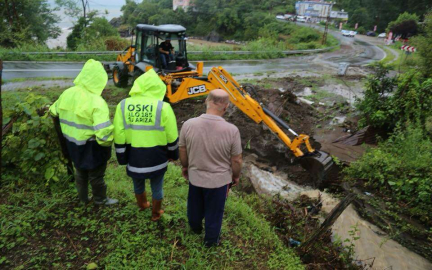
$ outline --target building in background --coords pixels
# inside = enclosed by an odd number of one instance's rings
[[[343,10],[339,11],[331,11],[330,18],[332,20],[339,19],[345,22],[348,21],[348,12],[346,12]]]
[[[193,0],[173,0],[173,10],[175,10],[179,7],[183,7],[181,8],[186,11],[186,10],[192,6],[193,6]]]
[[[330,19],[333,20],[339,19],[344,21],[348,21],[348,13],[344,11],[332,11],[335,2],[326,2],[322,0],[310,0],[308,1],[297,1],[295,5],[296,13],[297,17],[298,16],[306,17],[308,22],[315,22],[326,21],[328,16],[330,16]]]

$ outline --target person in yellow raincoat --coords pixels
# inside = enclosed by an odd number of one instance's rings
[[[98,204],[108,205],[117,203],[118,201],[107,197],[107,187],[105,183],[104,178],[107,162],[110,158],[111,154],[111,147],[113,140],[113,126],[109,118],[109,111],[107,103],[101,96],[102,92],[108,81],[108,76],[100,62],[90,59],[85,64],[81,71],[74,81],[75,86],[64,91],[59,98],[50,108],[50,112],[53,117],[58,117],[60,123],[61,131],[65,139],[68,153],[75,167],[75,182],[80,201],[86,204],[89,202],[88,193],[88,184],[91,183],[94,202]]]
[[[114,119],[114,138],[116,154],[119,164],[126,165],[127,173],[133,180],[135,194],[138,206],[142,210],[150,207],[145,190],[145,179],[150,179],[152,194],[152,220],[155,221],[159,220],[163,211],[161,207],[163,196],[163,180],[169,161],[178,159],[178,134],[176,118],[170,104],[162,101],[166,92],[166,86],[152,68],[144,74],[135,80],[134,84],[130,92],[130,97],[123,100],[118,104]]]

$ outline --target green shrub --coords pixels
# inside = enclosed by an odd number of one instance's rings
[[[425,16],[424,24],[422,26],[423,35],[412,38],[412,44],[418,49],[416,54],[420,56],[419,66],[422,73],[425,77],[432,78],[432,52],[431,48],[432,36],[432,10]]]
[[[304,27],[300,28],[292,34],[288,40],[289,42],[294,44],[299,43],[304,43],[316,41],[320,40],[322,37],[321,33],[313,29],[307,27]]]
[[[418,216],[423,220],[432,220],[432,141],[424,133],[423,129],[410,126],[406,131],[399,130],[386,141],[380,144],[378,148],[369,149],[363,157],[344,170],[347,180],[354,180],[361,179],[367,181],[367,185],[377,189],[383,193],[389,196],[394,200],[410,204],[410,212],[414,215]]]
[[[12,121],[13,126],[10,132],[3,137],[2,144],[2,159],[3,181],[10,182],[16,182],[21,185],[24,182],[30,182],[37,185],[44,184],[48,185],[53,181],[59,181],[65,174],[64,158],[63,158],[51,117],[47,114],[45,105],[50,101],[45,97],[30,93],[23,102],[18,102],[14,108],[10,111],[5,111],[5,123]]]
[[[360,34],[366,34],[367,31],[366,30],[363,26],[359,27],[358,28],[356,31]]]
[[[104,41],[105,42],[106,50],[111,51],[118,51],[123,50],[129,46],[131,42],[118,36],[112,36],[110,37],[106,37]]]
[[[361,118],[358,124],[362,127],[369,125],[386,130],[390,132],[399,124],[402,128],[408,123],[414,123],[420,126],[424,126],[426,119],[432,115],[432,111],[430,109],[432,105],[432,79],[424,79],[418,71],[412,70],[404,74],[398,78],[388,76],[388,69],[381,64],[375,65],[375,74],[369,77],[366,86],[364,99],[360,100],[356,105],[360,113]]]

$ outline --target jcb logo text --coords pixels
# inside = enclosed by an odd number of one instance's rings
[[[200,85],[198,86],[190,87],[188,90],[188,95],[198,94],[199,93],[203,93],[207,91],[206,87],[204,86],[206,85]]]

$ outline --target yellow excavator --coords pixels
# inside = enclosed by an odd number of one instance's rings
[[[207,95],[212,89],[223,89],[229,94],[231,102],[245,114],[258,124],[263,123],[292,151],[294,155],[300,159],[300,164],[311,174],[317,185],[321,182],[333,164],[331,156],[324,152],[313,149],[309,141],[309,135],[298,134],[285,122],[269,110],[265,108],[251,96],[254,96],[254,89],[250,87],[243,87],[226,71],[221,67],[213,67],[207,75],[203,75],[203,62],[198,62],[195,68],[187,59],[186,40],[186,29],[182,26],[173,24],[156,26],[152,25],[138,24],[135,30],[135,45],[132,38],[131,45],[122,53],[117,56],[117,62],[105,66],[108,72],[112,72],[113,82],[117,87],[126,87],[131,79],[133,80],[153,67],[167,86],[166,100],[171,103],[176,103],[182,100]],[[167,55],[167,51],[161,50],[162,43],[168,40],[172,48],[172,55]],[[293,140],[288,136],[284,129],[293,135]],[[166,56],[165,61],[161,58]]]

